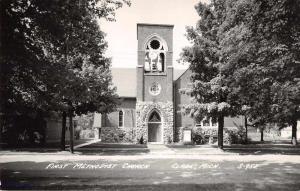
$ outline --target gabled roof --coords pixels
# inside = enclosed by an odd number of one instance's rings
[[[191,74],[187,72],[191,72],[189,68],[186,69],[181,71],[183,72],[179,73],[178,74],[177,78],[174,78],[175,81],[179,80],[180,78],[184,78],[184,75],[189,75]]]
[[[136,97],[136,69],[134,68],[111,68],[112,75],[112,79],[113,85],[117,87],[117,94],[121,97]]]
[[[136,97],[136,81],[137,83],[136,76],[136,68],[111,68],[112,78],[113,85],[117,87],[117,94],[121,97]],[[175,69],[173,72],[173,80],[177,80],[186,70],[180,69]]]
[[[183,75],[188,69],[174,69],[173,72],[173,80],[175,81]]]

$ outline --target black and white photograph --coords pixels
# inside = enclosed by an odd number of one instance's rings
[[[76,190],[133,191],[300,191],[300,0],[0,0],[0,190]]]

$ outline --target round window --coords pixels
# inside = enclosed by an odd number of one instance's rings
[[[157,40],[153,40],[150,42],[150,46],[151,48],[157,50],[155,49],[159,49],[160,45],[160,42]]]
[[[161,85],[155,82],[155,83],[152,84],[152,86],[150,86],[149,90],[150,94],[155,96],[160,94],[161,90]]]

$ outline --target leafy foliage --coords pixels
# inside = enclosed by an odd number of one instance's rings
[[[206,143],[205,136],[205,135],[202,129],[200,128],[193,128],[192,131],[192,139],[195,144],[197,144],[197,145]]]
[[[187,37],[193,45],[189,47],[184,48],[181,57],[182,61],[190,63],[190,68],[193,73],[191,77],[192,84],[190,89],[183,90],[183,92],[193,97],[193,103],[183,107],[183,110],[188,113],[193,117],[201,119],[206,116],[219,117],[220,114],[225,115],[229,115],[231,112],[231,105],[227,101],[228,89],[227,85],[223,82],[223,75],[220,70],[222,65],[219,50],[220,52],[220,42],[218,36],[218,31],[221,26],[223,19],[221,15],[224,10],[224,1],[213,1],[209,6],[200,2],[195,8],[201,18],[198,22],[196,28],[190,27],[187,28]]]
[[[89,111],[97,111],[102,112],[113,108],[116,102],[115,90],[111,83],[110,66],[110,59],[103,55],[108,43],[104,40],[105,35],[98,26],[97,19],[103,17],[109,20],[114,20],[114,11],[125,3],[129,5],[129,2],[125,0],[120,1],[100,0],[81,0],[71,1],[58,0],[52,1],[22,0],[2,0],[1,6],[1,113],[10,114],[25,114],[29,112],[40,111],[48,112],[51,111],[62,111],[71,106],[77,114],[86,113]]]
[[[300,1],[283,0],[279,1],[265,0],[260,1],[256,0],[240,0],[216,1],[212,0],[209,6],[200,2],[195,8],[201,18],[198,22],[196,28],[187,28],[187,38],[193,43],[192,47],[184,48],[182,55],[182,60],[191,64],[192,76],[191,75],[192,89],[183,91],[194,98],[195,103],[185,106],[184,110],[193,116],[203,118],[203,115],[217,116],[222,115],[246,115],[254,125],[262,127],[269,123],[276,122],[283,126],[292,125],[294,130],[300,117],[300,50],[299,46],[300,38]],[[293,130],[293,136],[297,135]]]
[[[181,57],[182,61],[190,63],[190,68],[192,72],[191,80],[192,84],[190,89],[185,90],[182,92],[190,95],[193,99],[193,103],[183,106],[183,111],[198,120],[202,120],[205,116],[219,119],[218,120],[218,144],[219,148],[223,148],[223,137],[224,117],[230,115],[235,115],[234,109],[228,100],[229,89],[223,78],[222,67],[223,63],[221,51],[222,51],[221,40],[219,37],[220,30],[222,29],[222,24],[226,15],[225,0],[213,1],[209,5],[199,2],[195,8],[199,14],[200,18],[195,28],[191,27],[187,27],[187,37],[191,42],[193,46],[184,48]]]
[[[250,140],[250,139],[246,137],[246,131],[244,127],[242,126],[240,126],[235,129],[225,129],[224,136],[224,143],[229,144],[245,144],[251,141]]]
[[[287,0],[277,1],[265,0],[261,1],[253,0],[248,1],[238,0],[232,0],[226,2],[227,15],[220,31],[220,42],[223,48],[221,52],[224,63],[222,70],[225,77],[224,79],[230,88],[231,93],[229,98],[231,103],[240,109],[241,113],[246,114],[254,124],[261,125],[272,122],[280,123],[284,126],[294,124],[300,116],[300,93],[299,89],[300,65],[300,51],[299,47],[300,33],[300,5],[299,1],[291,1]]]

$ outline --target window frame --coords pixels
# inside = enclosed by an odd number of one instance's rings
[[[201,121],[197,123],[196,121],[195,126],[198,127],[203,127],[203,128],[207,127],[214,128],[218,127],[218,124],[217,119],[215,120],[216,124],[215,122],[216,125],[213,125],[213,121],[212,117],[209,117],[209,126],[205,125],[207,126],[204,126],[204,120],[208,119],[207,118],[206,116],[205,118],[201,120]]]
[[[119,110],[118,113],[118,127],[125,127],[125,121],[124,118],[125,120],[125,115],[123,114],[125,114],[124,110]],[[121,115],[120,115],[122,112],[122,120],[120,120]],[[120,124],[121,122],[121,126]]]

